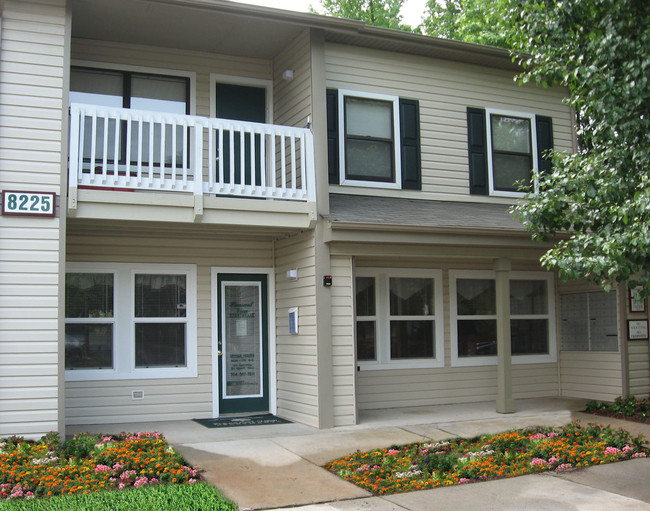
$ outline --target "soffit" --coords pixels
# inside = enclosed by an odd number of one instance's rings
[[[419,35],[401,31],[369,26],[360,21],[260,7],[219,0],[71,0],[72,16],[72,35],[79,38],[132,43],[217,53],[227,55],[272,59],[306,28],[323,29],[326,41],[450,60],[507,69],[517,69],[506,50]]]

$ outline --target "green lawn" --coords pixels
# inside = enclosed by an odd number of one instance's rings
[[[160,485],[117,491],[106,491],[97,493],[87,494],[56,496],[50,499],[40,498],[5,500],[0,502],[0,510],[12,511],[17,510],[77,511],[94,510],[129,511],[237,511],[237,506],[218,493],[213,487],[206,483],[196,483],[187,485]]]

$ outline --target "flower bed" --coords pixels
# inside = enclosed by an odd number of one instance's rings
[[[531,428],[492,435],[486,435],[473,439],[453,439],[442,442],[424,442],[358,453],[327,463],[325,468],[353,483],[375,494],[389,494],[527,474],[551,470],[564,470],[646,456],[643,436],[632,437],[629,432],[595,424],[582,426],[578,421],[557,429],[547,428]]]
[[[50,433],[37,442],[30,441],[17,437],[0,440],[0,499],[47,497],[58,495],[116,490],[162,483],[185,484],[196,482],[199,478],[196,470],[186,464],[183,458],[172,449],[160,433],[141,432],[132,434],[124,433],[117,437],[82,434],[62,443],[57,433]]]

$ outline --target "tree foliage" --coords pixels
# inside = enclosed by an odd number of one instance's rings
[[[426,35],[485,45],[507,48],[511,48],[511,27],[503,23],[503,16],[506,7],[505,0],[493,0],[489,2],[482,0],[447,0],[443,2],[439,0],[428,0],[426,12],[422,27]]]
[[[642,295],[650,296],[649,268],[650,260],[650,2],[635,0],[509,0],[506,21],[514,27],[516,49],[533,53],[520,59],[525,71],[520,77],[523,82],[535,82],[542,85],[559,84],[568,87],[568,103],[576,114],[578,149],[574,154],[554,152],[554,170],[548,175],[539,176],[539,193],[514,209],[536,240],[554,240],[554,246],[541,258],[544,266],[557,269],[562,278],[588,278],[609,291],[617,282],[627,282],[631,287],[642,286]]]
[[[402,24],[402,18],[400,11],[405,0],[322,0],[321,4],[324,10],[324,14],[336,17],[361,20],[370,25],[409,31],[414,31],[410,26]]]

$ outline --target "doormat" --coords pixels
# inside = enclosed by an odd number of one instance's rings
[[[246,426],[269,425],[291,423],[291,421],[277,417],[271,414],[263,414],[261,415],[257,415],[234,417],[230,417],[206,419],[192,419],[196,422],[208,428],[222,428]]]

